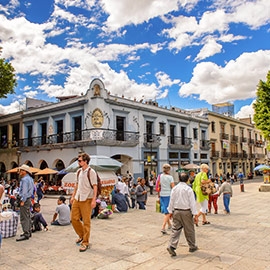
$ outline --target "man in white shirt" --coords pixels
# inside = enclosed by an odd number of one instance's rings
[[[177,247],[182,229],[184,229],[184,234],[189,246],[189,252],[195,252],[198,248],[195,242],[195,232],[194,223],[198,224],[198,215],[196,207],[196,203],[193,191],[190,186],[186,185],[189,178],[186,173],[181,173],[179,178],[180,182],[173,188],[171,193],[170,202],[168,208],[169,216],[173,218],[172,232],[167,250],[171,256],[176,256],[175,250]]]
[[[71,214],[72,225],[75,231],[79,237],[76,241],[76,244],[80,244],[79,252],[85,252],[89,247],[89,243],[91,224],[91,217],[92,209],[96,208],[97,184],[97,176],[95,171],[89,167],[90,157],[87,153],[83,153],[78,155],[78,163],[80,168],[77,172],[77,182],[74,191],[70,200],[72,207],[72,216]]]

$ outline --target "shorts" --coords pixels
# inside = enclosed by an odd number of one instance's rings
[[[205,199],[203,202],[200,202],[201,207],[200,212],[201,212],[205,214],[207,213],[208,209],[208,200]]]

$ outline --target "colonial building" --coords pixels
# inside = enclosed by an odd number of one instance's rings
[[[211,146],[209,164],[213,175],[218,174],[237,173],[241,170],[246,176],[249,172],[253,172],[254,167],[259,164],[268,164],[269,159],[265,140],[258,130],[254,126],[250,118],[246,119],[236,119],[226,113],[222,114],[210,111],[206,109],[202,109],[194,112],[198,115],[204,116],[210,123],[209,130],[210,148]]]
[[[120,173],[125,175],[128,171],[136,177],[148,177],[151,172],[158,173],[162,170],[163,163],[170,163],[173,168],[172,172],[176,175],[176,170],[183,165],[190,163],[209,163],[211,159],[209,155],[210,144],[208,127],[209,119],[195,115],[191,112],[172,107],[173,108],[160,107],[156,101],[131,99],[124,96],[113,96],[106,90],[102,80],[94,79],[91,83],[85,95],[77,96],[61,97],[57,103],[37,103],[33,100],[28,100],[26,110],[13,115],[5,115],[0,117],[0,129],[2,140],[2,145],[0,151],[0,167],[2,175],[6,170],[16,167],[20,164],[25,163],[41,169],[47,167],[60,170],[66,167],[75,160],[79,152],[86,152],[92,155],[103,155],[111,157],[123,163]]]

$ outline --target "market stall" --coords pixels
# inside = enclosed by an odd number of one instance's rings
[[[104,197],[109,197],[114,187],[114,186],[117,182],[117,177],[114,171],[97,171],[98,174],[101,180],[101,185],[102,187],[101,192],[101,196]],[[62,180],[62,188],[65,190],[66,194],[72,194],[76,184],[76,173],[72,172],[65,175]]]

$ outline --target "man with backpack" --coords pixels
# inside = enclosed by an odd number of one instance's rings
[[[89,247],[89,243],[91,223],[91,217],[92,209],[96,208],[97,188],[97,175],[95,171],[90,168],[89,164],[90,160],[90,155],[83,153],[78,155],[78,163],[80,168],[77,172],[77,182],[74,191],[70,200],[72,206],[72,210],[71,215],[72,225],[79,238],[76,240],[76,244],[80,245],[79,251],[82,252],[86,251]]]

